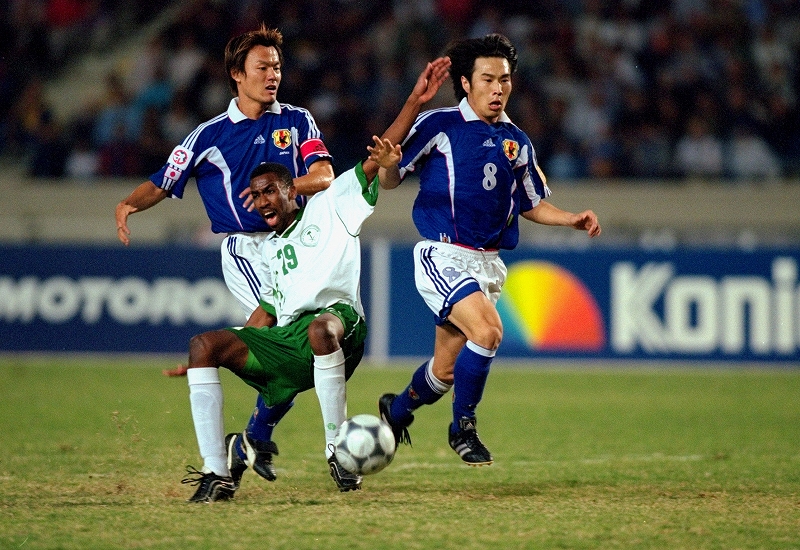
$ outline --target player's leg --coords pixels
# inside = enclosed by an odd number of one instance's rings
[[[433,404],[452,387],[454,363],[466,341],[465,336],[447,321],[453,303],[481,290],[479,282],[471,276],[469,266],[477,261],[480,256],[459,247],[430,241],[424,241],[416,244],[414,251],[415,281],[418,292],[433,313],[437,325],[433,360],[422,364],[417,368],[405,390],[397,395],[390,393],[384,394],[379,400],[379,409],[381,416],[392,428],[397,443],[410,441],[407,428],[413,420],[413,411],[425,404]]]
[[[266,406],[273,407],[290,402],[296,394],[314,387],[315,369],[314,364],[315,358],[309,339],[309,328],[312,322],[319,317],[315,312],[303,314],[288,326],[274,327],[268,330],[249,327],[230,330],[246,342],[252,357],[239,376],[260,392]],[[345,377],[355,369],[355,364],[363,352],[363,343],[366,337],[366,328],[364,322],[352,307],[336,304],[322,313],[331,313],[340,319],[342,327],[339,346],[345,358]],[[360,488],[361,479],[357,475],[357,484],[343,488],[339,480],[335,478],[341,491]],[[327,338],[317,334],[316,344]],[[330,351],[323,346],[317,351]]]
[[[489,451],[478,438],[476,426],[476,409],[481,400],[493,359],[502,339],[502,323],[499,315],[492,302],[481,292],[476,292],[454,304],[448,319],[463,332],[467,339],[466,344],[457,357],[453,369],[454,394],[453,405],[453,421],[449,429],[449,444],[464,461],[471,465],[490,465],[493,460]]]
[[[382,417],[393,429],[396,442],[410,444],[410,438],[407,428],[414,420],[413,412],[424,405],[430,405],[436,402],[452,388],[453,368],[456,359],[467,339],[459,330],[449,323],[436,326],[434,356],[416,369],[408,386],[399,394],[386,393],[379,399],[379,409]]]
[[[191,410],[200,454],[203,460],[202,470],[189,471],[191,475],[184,479],[184,483],[191,483],[200,485],[195,494],[190,498],[190,502],[206,502],[231,498],[235,490],[235,485],[230,475],[224,442],[223,397],[218,368],[224,366],[235,371],[240,370],[245,364],[248,354],[246,345],[228,331],[221,330],[203,333],[192,338],[190,342],[187,374]]]
[[[329,446],[332,445],[336,431],[346,417],[345,355],[339,343],[344,333],[344,328],[340,319],[331,313],[327,312],[321,314],[309,325],[308,332],[309,341],[314,357],[314,382],[321,409],[324,426],[326,446],[325,451],[328,458],[332,453]]]
[[[263,284],[270,279],[262,258],[264,238],[262,234],[233,234],[226,237],[221,244],[221,258],[223,275],[228,289],[236,298],[243,310],[247,312],[247,326],[259,326],[259,322],[254,322],[253,312],[261,312],[259,301]],[[238,484],[245,470],[250,466],[262,477],[273,482],[277,476],[272,460],[273,455],[278,455],[277,447],[271,439],[272,431],[276,425],[290,409],[293,403],[287,403],[272,407],[267,407],[259,395],[247,426],[241,434],[227,434],[228,463],[233,470],[234,478]]]
[[[316,317],[309,326],[308,331],[309,342],[314,356],[314,383],[319,402],[323,420],[325,439],[325,452],[331,475],[341,491],[356,490],[360,489],[362,480],[360,476],[348,472],[339,464],[333,452],[336,432],[347,417],[345,354],[340,343],[344,336],[344,325],[342,319],[330,312],[325,312]]]
[[[273,456],[279,454],[277,444],[271,439],[274,429],[278,423],[293,406],[293,401],[269,407],[259,393],[252,415],[244,431],[240,433],[228,433],[225,438],[228,465],[237,488],[245,471],[250,467],[260,476],[268,481],[275,481],[277,477],[277,472],[273,462]]]

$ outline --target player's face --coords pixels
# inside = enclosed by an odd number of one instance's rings
[[[296,201],[296,192],[294,186],[287,187],[275,174],[267,173],[252,179],[250,183],[251,195],[254,206],[270,228],[280,234],[294,221],[295,213],[298,208]]]
[[[273,47],[267,47],[258,45],[249,51],[245,60],[245,72],[232,75],[237,83],[238,95],[240,100],[251,101],[264,105],[268,105],[276,102],[278,89],[281,79],[281,66],[277,50]]]
[[[496,122],[505,109],[512,87],[510,66],[507,59],[500,57],[478,57],[475,62],[471,81],[462,76],[462,85],[467,93],[467,99],[469,104],[481,120],[490,123]]]

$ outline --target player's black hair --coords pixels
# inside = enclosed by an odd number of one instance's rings
[[[282,164],[273,162],[263,162],[257,166],[250,172],[250,181],[257,177],[268,173],[275,174],[283,182],[286,187],[293,185],[293,178],[288,168]]]
[[[511,73],[515,73],[518,62],[518,55],[517,51],[508,38],[503,35],[495,33],[478,38],[465,39],[452,42],[447,46],[445,55],[449,57],[451,61],[450,72],[456,98],[460,101],[467,95],[461,83],[462,76],[471,82],[476,59],[480,57],[497,57],[504,58],[508,61]]]
[[[281,67],[283,63],[282,43],[283,39],[282,33],[277,29],[269,29],[262,23],[259,29],[243,33],[230,39],[225,48],[225,69],[228,79],[229,87],[235,97],[238,93],[237,84],[231,75],[232,70],[243,73],[245,72],[245,61],[249,51],[258,46],[272,47],[276,49]]]

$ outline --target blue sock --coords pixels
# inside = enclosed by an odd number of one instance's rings
[[[249,439],[261,441],[271,441],[273,430],[277,424],[294,405],[293,401],[271,407],[266,406],[261,395],[259,394],[255,408],[245,430]],[[240,439],[235,447],[240,458],[245,459],[246,456]]]
[[[410,417],[412,412],[423,405],[429,405],[435,403],[449,390],[451,386],[440,381],[432,375],[432,359],[419,366],[412,376],[410,384],[394,400],[390,411],[393,419],[402,422]]]
[[[453,403],[454,431],[458,431],[459,421],[462,417],[474,418],[476,406],[480,403],[492,361],[495,355],[495,350],[489,350],[469,341],[458,356],[454,368],[454,394]]]

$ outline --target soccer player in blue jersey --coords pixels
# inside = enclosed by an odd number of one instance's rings
[[[435,402],[452,388],[454,392],[452,408],[453,418],[448,431],[448,442],[466,464],[477,466],[492,464],[493,458],[476,431],[476,407],[480,403],[491,365],[504,333],[501,320],[495,306],[506,278],[506,269],[498,250],[515,248],[519,239],[518,216],[545,225],[565,226],[587,231],[590,238],[601,234],[597,217],[590,209],[577,214],[564,211],[543,200],[551,194],[537,162],[530,139],[504,114],[517,64],[517,51],[505,36],[494,34],[450,43],[446,54],[452,61],[450,72],[459,106],[421,112],[403,144],[403,160],[393,171],[378,173],[382,187],[394,188],[407,174],[418,173],[421,185],[411,215],[423,240],[414,247],[416,288],[435,315],[435,354],[415,371],[406,389],[398,394],[386,393],[379,400],[380,415],[392,426],[397,442],[410,442],[407,429],[417,408]]]
[[[246,319],[258,308],[261,284],[265,277],[261,248],[268,226],[252,208],[248,197],[250,170],[261,162],[277,162],[285,165],[293,176],[298,195],[311,195],[328,187],[335,177],[330,157],[320,131],[309,110],[277,101],[277,94],[282,78],[283,58],[281,33],[262,24],[260,29],[233,37],[225,48],[225,69],[233,96],[227,111],[201,124],[174,149],[164,166],[116,206],[117,237],[127,246],[130,242],[129,215],[152,207],[167,197],[181,198],[190,179],[194,178],[214,233],[226,235],[221,245],[223,274],[228,287],[240,303]]]

